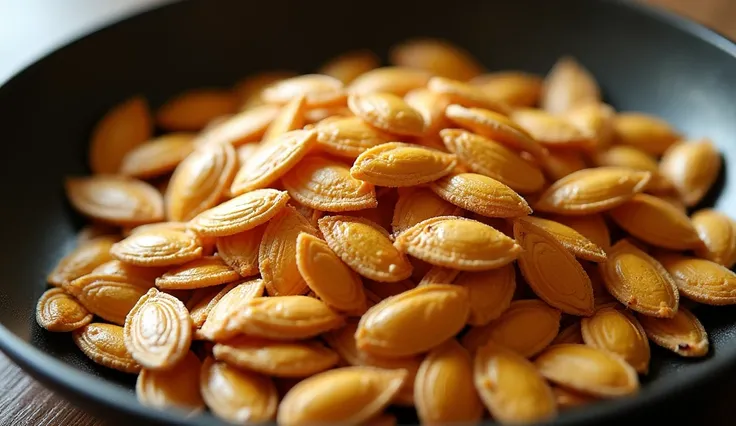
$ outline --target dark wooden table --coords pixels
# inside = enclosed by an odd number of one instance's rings
[[[68,425],[80,426],[105,425],[104,421],[94,417],[77,408],[45,388],[26,374],[0,353],[0,425],[50,425],[57,426]],[[736,1],[730,0],[645,0],[649,3],[664,7],[691,18],[719,31],[736,40]],[[89,22],[90,18],[84,15],[92,13],[100,13],[100,5],[90,3],[78,11],[80,22]],[[715,410],[730,413],[732,409],[729,404],[713,408]],[[24,7],[33,3],[44,3],[29,0],[16,3],[14,7]],[[138,0],[134,3],[143,3],[156,0]],[[101,1],[100,2],[112,6],[112,2]],[[72,12],[68,17],[74,19]],[[80,4],[84,2],[70,2]]]

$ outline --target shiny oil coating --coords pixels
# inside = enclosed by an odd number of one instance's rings
[[[273,296],[296,295],[305,293],[307,289],[307,284],[299,272],[297,264],[297,238],[301,232],[316,235],[317,231],[304,217],[291,206],[285,208],[267,224],[259,248],[259,270],[264,280],[268,293]]]
[[[136,225],[161,221],[164,217],[164,204],[160,193],[148,183],[132,178],[114,175],[97,175],[92,177],[82,177],[68,178],[65,183],[66,194],[73,207],[80,212],[95,219],[115,225]]]
[[[476,388],[484,404],[495,418],[505,423],[529,423],[541,421],[554,417],[557,411],[553,394],[550,387],[531,362],[513,352],[494,342],[490,342],[480,348],[474,359],[474,380]]]
[[[235,174],[237,165],[237,158],[234,148],[228,144],[212,144],[200,147],[180,163],[175,169],[165,193],[166,209],[166,215],[169,220],[178,221],[188,221],[200,213],[216,205],[224,192],[229,186]]]
[[[472,359],[464,348],[453,338],[443,344],[430,351],[422,362],[416,377],[414,389],[414,398],[420,420],[426,423],[440,423],[473,422],[479,420],[483,411],[483,407],[474,386]]]
[[[626,240],[621,240],[609,250],[607,262],[600,264],[599,269],[605,285],[609,292],[624,305],[635,311],[648,315],[668,318],[674,316],[679,306],[679,293],[674,281],[659,262]]]
[[[634,236],[650,244],[667,249],[676,250],[686,250],[698,247],[702,244],[697,232],[687,215],[679,210],[668,202],[647,194],[636,194],[632,199],[611,211],[610,215],[617,224]]]
[[[373,417],[379,413],[389,404],[400,388],[406,378],[406,370],[387,370],[363,366],[353,366],[340,368],[317,374],[298,383],[285,395],[279,406],[277,420],[280,425],[298,425],[308,423],[329,423],[333,422],[358,424]]]
[[[443,199],[464,209],[489,217],[513,218],[530,214],[532,210],[524,199],[509,187],[501,182],[490,177],[474,173],[452,173],[430,184],[430,189]]]
[[[152,285],[121,275],[98,273],[93,272],[77,279],[64,286],[65,291],[72,295],[91,313],[109,322],[122,326],[127,315],[137,302],[148,290]]]
[[[736,274],[726,267],[707,260],[671,253],[666,253],[657,256],[656,258],[673,279],[681,295],[707,305],[727,305],[736,304]]]
[[[639,381],[635,370],[619,356],[590,346],[577,344],[559,344],[550,347],[536,358],[535,364],[543,376],[551,382],[579,391],[597,396],[606,397],[622,396],[638,392],[639,386]]]
[[[534,208],[542,211],[561,214],[580,215],[595,213],[611,209],[620,205],[631,199],[634,195],[644,190],[651,178],[651,173],[626,168],[610,167],[600,167],[593,169],[586,169],[575,172],[553,183],[541,196]]]
[[[701,357],[706,355],[709,351],[709,342],[707,334],[701,322],[686,308],[680,307],[674,317],[670,318],[657,318],[641,315],[638,317],[648,337],[656,344],[672,351],[681,356],[690,357]]]
[[[411,275],[412,267],[405,255],[393,246],[387,231],[371,221],[361,218],[345,216],[329,216],[321,218],[318,222],[320,230],[329,246],[345,263],[362,276],[376,281],[387,282],[394,282],[404,280]]]
[[[239,195],[257,189],[265,188],[281,177],[297,164],[312,148],[316,143],[318,133],[314,130],[295,130],[283,134],[266,144],[262,145],[249,161],[240,168],[236,174],[230,189],[232,194]]]
[[[221,341],[234,336],[238,333],[231,324],[234,319],[235,313],[241,310],[248,301],[263,295],[265,287],[262,279],[252,279],[237,283],[233,288],[226,291],[210,310],[204,323],[201,327],[202,334],[209,339],[215,341]]]
[[[526,222],[531,223],[545,230],[552,235],[569,251],[574,255],[582,259],[594,262],[601,262],[606,260],[606,253],[602,248],[598,246],[574,229],[563,224],[552,220],[530,216],[524,219]]]
[[[514,236],[523,250],[519,256],[519,266],[524,277],[537,295],[551,305],[566,313],[585,316],[593,313],[594,305],[594,298],[592,285],[590,279],[580,264],[550,232],[525,219],[517,219],[514,224]]]
[[[421,114],[410,106],[400,97],[391,93],[377,93],[357,94],[353,93],[348,98],[348,106],[353,113],[374,127],[396,135],[413,136],[422,136],[425,130],[424,120]]]
[[[394,210],[391,228],[394,234],[397,235],[409,228],[424,220],[437,216],[447,216],[458,215],[462,212],[460,208],[444,200],[438,196],[432,191],[426,188],[412,188],[411,190],[400,192]]]
[[[492,111],[480,108],[467,108],[463,106],[455,104],[451,104],[446,109],[446,116],[453,122],[460,126],[480,135],[504,144],[511,148],[528,152],[538,158],[543,158],[546,154],[546,150],[530,135],[506,116]]]
[[[233,235],[250,230],[270,220],[284,208],[289,199],[288,192],[267,188],[250,191],[233,198],[199,214],[190,221],[190,228],[200,235],[214,237],[221,237]]]
[[[343,163],[318,156],[310,156],[305,158],[295,167],[281,179],[291,198],[308,207],[322,211],[337,212],[375,208],[378,204],[373,184],[357,179],[351,175],[351,169]]]
[[[440,135],[447,149],[458,157],[458,161],[474,172],[495,179],[521,193],[533,193],[542,188],[545,180],[542,171],[531,163],[525,160],[512,150],[497,142],[474,133],[459,129],[444,129],[440,131]]]
[[[283,342],[240,336],[223,343],[214,344],[213,351],[215,359],[226,362],[233,366],[271,376],[278,377],[308,377],[333,367],[338,363],[339,357],[336,353],[317,341],[289,342]]]
[[[238,280],[240,276],[237,272],[233,270],[218,256],[207,256],[192,261],[172,269],[156,279],[156,286],[160,289],[183,290],[200,288],[224,284]]]
[[[188,353],[191,342],[192,328],[192,322],[188,311],[181,301],[172,296],[152,288],[142,297],[138,301],[126,318],[124,328],[125,346],[131,354],[133,358],[146,368],[155,369],[165,369],[177,364]]]
[[[414,186],[432,182],[450,173],[457,163],[455,155],[449,154],[412,144],[396,142],[390,142],[368,149],[358,156],[350,170],[350,175],[354,178],[379,186],[389,187]]]
[[[386,133],[369,125],[359,117],[345,117],[332,120],[319,122],[314,129],[317,131],[317,143],[320,148],[330,154],[353,159],[357,158],[364,151],[378,145],[392,141],[392,137]]]
[[[434,265],[469,271],[478,271],[498,268],[511,262],[517,258],[521,250],[520,246],[513,240],[494,228],[477,221],[455,216],[441,216],[428,219],[415,225],[397,236],[394,245],[402,251]]]
[[[144,369],[140,372],[136,384],[136,394],[138,401],[145,405],[161,409],[176,408],[191,414],[198,413],[204,410],[205,405],[200,392],[200,378],[201,362],[191,350],[179,363],[169,370],[160,371]]]
[[[234,423],[261,422],[272,420],[275,416],[278,403],[278,394],[271,378],[250,371],[237,369],[225,363],[215,361],[212,357],[208,357],[203,361],[200,379],[201,394],[206,404],[218,417]]]
[[[353,271],[331,250],[326,242],[316,236],[303,232],[298,235],[296,250],[296,259],[298,270],[309,287],[321,300],[334,309],[339,311],[356,314],[362,314],[367,306],[366,298],[363,288],[363,283],[359,275]]]
[[[465,325],[470,312],[468,291],[462,287],[438,284],[432,284],[406,291],[394,297],[388,298],[370,308],[362,317],[355,335],[358,348],[379,356],[398,357],[414,355],[428,350],[454,335]],[[433,330],[433,333],[422,333],[421,330]]]
[[[161,230],[141,231],[133,234],[121,241],[116,243],[111,247],[110,252],[114,258],[127,263],[139,266],[161,266],[180,265],[203,256],[202,242],[196,235],[186,230],[160,229]]]
[[[620,356],[637,371],[644,374],[648,372],[650,357],[650,349],[647,335],[639,322],[634,315],[621,309],[614,305],[598,309],[592,317],[581,319],[581,327],[582,337],[585,343]]]
[[[81,304],[73,297],[60,288],[53,288],[46,291],[41,297],[37,303],[36,312],[36,321],[40,326],[49,331],[56,332],[69,332],[75,330],[88,324],[92,321],[93,315]]]
[[[691,221],[704,245],[696,249],[696,254],[700,257],[716,262],[730,269],[736,262],[736,222],[725,214],[711,209],[702,209],[691,215]]]
[[[489,341],[493,341],[513,351],[523,357],[530,358],[542,351],[557,336],[560,326],[561,312],[538,300],[516,300],[495,320],[484,326],[473,327],[463,336],[462,343],[471,353],[475,353],[478,349]]]
[[[90,169],[97,174],[113,174],[120,171],[121,164],[125,155],[136,147],[150,139],[152,132],[152,119],[147,101],[141,96],[133,96],[115,106],[101,118],[93,130],[90,142],[89,155]]]
[[[72,332],[72,338],[74,342],[85,355],[95,362],[106,367],[128,373],[137,373],[141,370],[141,366],[137,362],[131,355],[125,347],[123,333],[123,327],[111,324],[99,323],[91,323]]]
[[[243,302],[241,310],[233,312],[234,317],[230,318],[230,326],[242,333],[247,335],[278,340],[294,340],[310,338],[344,325],[344,317],[331,309],[323,302],[309,296],[293,295],[289,296],[257,297]]]

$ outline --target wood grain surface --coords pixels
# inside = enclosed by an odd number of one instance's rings
[[[0,425],[24,426],[28,425],[79,426],[106,425],[105,421],[94,417],[75,407],[47,389],[26,374],[0,353]],[[644,0],[649,3],[664,7],[702,23],[736,40],[736,1],[732,0]],[[88,14],[94,13],[105,14],[99,7],[84,7],[73,13],[65,13],[65,18],[73,20],[78,13],[80,22],[90,21]],[[25,6],[34,3],[46,3],[37,1],[25,0],[16,4]],[[63,3],[72,8],[75,2]],[[0,26],[5,25],[0,18]],[[99,3],[111,5],[103,1]],[[730,407],[723,407],[725,411]]]

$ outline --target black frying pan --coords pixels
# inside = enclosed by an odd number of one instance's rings
[[[689,21],[634,5],[590,0],[540,1],[533,0],[440,2],[387,0],[351,1],[199,1],[191,0],[171,5],[126,20],[72,43],[31,66],[0,88],[0,136],[4,147],[0,160],[0,233],[2,240],[0,299],[0,348],[37,379],[104,418],[119,421],[134,417],[148,421],[183,422],[175,415],[148,410],[137,403],[132,389],[133,378],[94,365],[77,350],[68,334],[44,333],[34,322],[35,302],[45,288],[45,275],[71,246],[81,221],[68,207],[61,186],[65,175],[87,173],[85,154],[91,127],[108,108],[134,93],[143,93],[154,106],[184,89],[205,86],[227,86],[253,71],[278,68],[309,72],[336,54],[355,48],[370,48],[384,55],[391,44],[412,36],[444,37],[472,51],[490,69],[518,69],[544,74],[559,56],[571,53],[598,78],[607,101],[620,110],[638,110],[661,115],[690,137],[711,137],[722,150],[727,166],[709,202],[736,217],[736,168],[728,166],[736,161],[736,46],[719,35]],[[555,424],[577,424],[655,414],[658,422],[715,422],[714,407],[731,396],[722,389],[733,388],[726,380],[736,366],[736,308],[698,308],[698,314],[710,334],[712,349],[708,359],[691,362],[654,347],[651,371],[639,396],[607,402],[563,414]],[[222,424],[208,415],[184,424]]]

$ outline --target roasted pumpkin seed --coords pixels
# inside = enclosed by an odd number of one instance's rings
[[[160,277],[156,279],[156,285],[159,289],[166,290],[187,290],[219,285],[229,283],[240,279],[240,275],[232,269],[218,256],[207,256],[187,263],[177,267],[167,272]]]
[[[676,314],[679,304],[679,293],[674,281],[660,263],[625,239],[621,239],[608,251],[608,261],[599,264],[599,269],[605,285],[610,294],[627,307],[642,314],[658,317],[670,318]]]
[[[271,421],[275,417],[278,404],[278,396],[276,388],[271,378],[254,372],[234,368],[225,363],[214,361],[212,357],[207,357],[202,364],[200,383],[201,394],[208,408],[218,417],[230,422],[242,424],[251,422],[255,423]]]
[[[694,213],[691,218],[692,223],[703,243],[702,247],[697,247],[695,252],[698,256],[715,262],[730,269],[736,262],[736,222],[725,214],[711,209],[703,209]]]
[[[472,360],[464,348],[454,338],[449,340],[430,351],[422,362],[416,377],[414,387],[414,398],[419,419],[424,424],[456,423],[477,422],[481,417],[483,410],[483,406],[475,390]]]
[[[425,124],[422,115],[410,106],[401,98],[395,94],[382,92],[384,93],[351,94],[348,98],[348,106],[353,114],[379,129],[393,134],[405,136],[422,136],[425,131]]]
[[[524,199],[512,189],[499,181],[484,175],[473,173],[452,173],[430,184],[430,189],[443,199],[466,210],[489,217],[513,218],[531,214],[532,210]]]
[[[672,318],[656,318],[649,316],[640,315],[639,319],[647,335],[651,341],[660,346],[670,350],[681,356],[688,357],[701,357],[706,355],[709,351],[709,343],[707,334],[703,326],[697,318],[686,307],[680,307]]]
[[[81,177],[67,178],[65,184],[66,194],[72,206],[82,214],[92,219],[115,225],[125,226],[156,222],[164,220],[164,205],[161,193],[148,183],[132,178],[114,175],[96,175],[89,177]]]
[[[319,211],[334,212],[350,211],[374,208],[378,205],[373,184],[369,183],[358,177],[351,176],[351,169],[343,163],[319,156],[310,156],[305,158],[282,178],[282,183],[288,192],[291,198],[306,206]]]
[[[664,253],[655,257],[673,279],[681,295],[698,302],[709,305],[727,305],[736,304],[736,274],[726,267],[710,261],[681,255],[674,253]]]
[[[141,367],[128,351],[124,343],[123,331],[123,327],[117,325],[101,323],[92,323],[72,331],[72,338],[77,347],[90,359],[96,363],[106,367],[127,373],[138,373],[141,369]]]
[[[499,268],[515,260],[519,255],[521,248],[516,242],[502,233],[489,226],[477,221],[455,216],[439,216],[422,221],[398,235],[394,244],[398,249],[433,265],[468,271],[479,271]]]
[[[386,187],[399,187],[420,185],[434,181],[451,172],[456,164],[456,158],[453,154],[449,154],[411,144],[396,142],[390,142],[369,149],[358,156],[350,170],[350,175],[354,178],[376,185]]]
[[[147,293],[140,298],[126,318],[124,328],[125,346],[136,361],[146,368],[155,370],[172,368],[187,355],[190,347],[192,331],[192,321],[188,311],[182,302],[174,297],[151,287]]]
[[[600,397],[615,397],[633,394],[639,391],[639,381],[635,370],[621,357],[612,353],[586,345],[574,344],[559,344],[550,347],[536,358],[535,363],[541,374],[548,380],[558,385],[587,394]]]
[[[101,236],[81,243],[71,252],[62,258],[47,277],[47,282],[58,287],[68,284],[72,281],[91,272],[97,267],[111,260],[110,249],[119,238],[111,236]]]
[[[467,321],[470,311],[470,305],[467,289],[453,285],[431,284],[406,291],[396,296],[385,299],[372,307],[362,316],[355,335],[358,348],[375,355],[389,357],[404,357],[428,351],[459,332]]]
[[[387,231],[372,221],[360,218],[347,216],[326,216],[318,220],[319,228],[329,246],[349,267],[362,276],[379,282],[394,282],[404,280],[411,275],[412,267],[405,255],[394,247]]]
[[[593,75],[574,58],[570,56],[562,56],[553,66],[545,78],[540,104],[547,111],[554,114],[566,112],[582,105],[593,103],[600,103],[601,99],[600,89]]]
[[[475,387],[480,397],[495,419],[505,424],[519,424],[537,422],[549,419],[557,414],[555,398],[550,387],[531,362],[499,344],[494,342],[490,342],[480,348],[474,362],[474,377]]]
[[[193,218],[190,222],[190,228],[200,235],[211,237],[224,237],[238,234],[252,229],[269,221],[284,209],[289,199],[288,192],[267,188],[265,189],[258,189],[242,194],[202,212]]]
[[[581,319],[581,331],[584,342],[588,345],[619,355],[634,368],[637,372],[646,374],[648,372],[650,357],[650,349],[647,337],[644,330],[638,320],[631,314],[615,306],[600,307],[592,317]]]
[[[89,154],[90,168],[94,174],[114,174],[120,171],[120,167],[126,154],[151,138],[152,130],[152,120],[147,102],[142,96],[136,95],[115,106],[96,124],[91,137]]]
[[[338,354],[316,341],[294,342],[283,342],[240,336],[224,342],[215,344],[213,351],[214,358],[236,367],[275,377],[308,377],[333,367],[339,362]]]
[[[514,236],[522,251],[519,255],[519,266],[523,276],[536,295],[552,306],[557,308],[566,313],[577,315],[587,316],[593,313],[595,303],[592,285],[590,279],[581,265],[569,251],[548,230],[525,218],[515,220],[514,227]]]
[[[373,367],[359,366],[351,366],[322,372],[301,381],[288,391],[279,405],[277,419],[278,424],[286,426],[319,423],[359,424],[374,417],[390,404],[406,379],[406,370],[386,370]]]
[[[200,393],[200,378],[201,362],[191,350],[182,360],[169,370],[162,371],[143,369],[138,376],[136,384],[136,394],[138,401],[147,406],[162,409],[174,408],[182,410],[191,415],[201,412],[204,408],[204,402]]]
[[[203,256],[202,242],[195,234],[186,230],[166,229],[152,229],[144,231],[139,231],[114,244],[109,251],[112,257],[124,262],[139,266],[161,266],[180,265]]]
[[[85,326],[91,322],[93,318],[93,314],[88,311],[83,305],[72,296],[60,288],[53,288],[44,292],[37,302],[36,313],[36,320],[39,325],[45,329],[52,332],[69,332]]]
[[[171,131],[199,131],[214,119],[234,113],[237,108],[237,97],[229,91],[210,89],[196,89],[181,94],[171,99],[158,109],[156,113],[156,124],[162,128]]]
[[[722,161],[719,153],[712,141],[707,138],[695,141],[686,141],[675,144],[664,153],[660,163],[660,173],[670,180],[686,206],[690,207],[699,203],[705,196],[716,180],[722,168]]]

